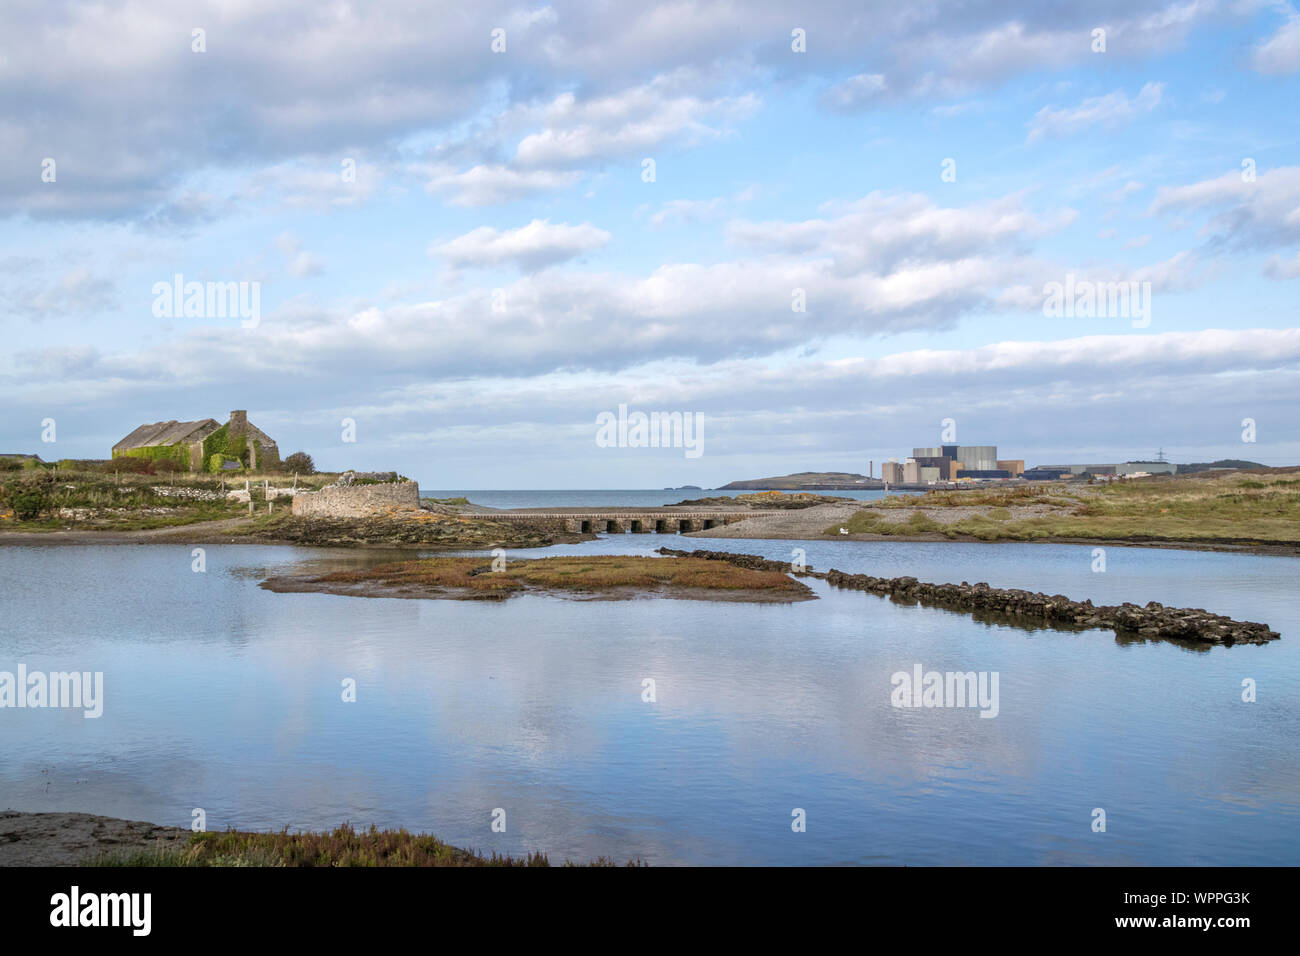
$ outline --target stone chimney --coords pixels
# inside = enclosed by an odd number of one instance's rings
[[[232,410],[230,414],[229,424],[241,430],[247,423],[247,415],[246,410]]]

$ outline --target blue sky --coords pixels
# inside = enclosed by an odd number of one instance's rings
[[[1192,2],[1075,4],[497,3],[462,5],[267,3],[136,5],[13,2],[0,16],[0,315],[6,346],[0,358],[0,450],[95,458],[142,421],[218,417],[241,407],[287,451],[306,449],[322,467],[396,468],[430,487],[659,487],[825,468],[855,471],[936,441],[942,419],[956,419],[958,439],[1032,462],[1144,458],[1160,447],[1176,461],[1239,457],[1280,465],[1299,462],[1297,292],[1300,288],[1300,15],[1287,3]],[[618,407],[703,415],[705,452],[597,446],[595,418]],[[156,317],[152,288],[179,273],[189,281],[258,283],[262,308],[255,328],[228,316]],[[1043,288],[1070,275],[1092,283],[1150,283],[1150,325],[1136,328],[1127,316],[1047,317]],[[57,442],[41,443],[43,420],[55,420]],[[1242,442],[1242,419],[1255,420],[1257,442]],[[342,419],[356,421],[356,443],[342,441]],[[806,312],[791,311],[793,290],[804,290]]]

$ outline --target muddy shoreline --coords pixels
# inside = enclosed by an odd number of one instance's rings
[[[260,582],[259,587],[277,593],[318,593],[352,597],[505,602],[518,595],[537,594],[567,600],[584,602],[653,599],[687,600],[732,603],[788,604],[817,599],[816,595],[804,585],[800,591],[774,591],[765,589],[699,588],[667,585],[659,588],[623,587],[591,591],[531,586],[502,593],[486,593],[468,588],[435,587],[385,583],[381,581],[329,582],[294,576],[274,576]]]
[[[190,830],[77,812],[22,812],[7,810],[0,812],[0,866],[78,866],[101,854],[157,849],[186,843],[190,836]]]

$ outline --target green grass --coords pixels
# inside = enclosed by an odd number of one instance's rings
[[[597,592],[626,588],[652,590],[667,586],[690,588],[803,592],[805,587],[781,572],[746,569],[724,562],[693,558],[660,558],[603,556],[563,557],[510,561],[502,571],[493,571],[491,558],[465,557],[431,558],[391,563],[365,569],[334,572],[312,579],[321,583],[353,583],[371,581],[394,586],[417,585],[435,588],[466,589],[488,596],[535,588]]]
[[[403,829],[357,831],[346,825],[327,833],[254,833],[237,831],[195,834],[186,842],[171,846],[98,855],[86,861],[86,866],[103,867],[398,867],[550,867],[547,855],[532,853],[520,858],[495,854],[488,856],[455,847],[428,835],[412,834]],[[584,865],[593,866],[617,865],[604,857]]]
[[[890,535],[939,532],[949,537],[971,536],[985,540],[1035,540],[1051,538],[1074,538],[1121,541],[1162,541],[1300,544],[1300,481],[1290,471],[1261,475],[1144,480],[1074,488],[1055,486],[1047,492],[1033,488],[994,489],[965,492],[932,492],[917,498],[867,506],[842,525],[855,533]],[[882,520],[885,508],[944,508],[957,506],[986,506],[987,512],[939,526],[915,510],[906,522],[890,523]],[[1015,518],[1010,508],[1028,504],[1050,504],[1055,510],[1050,514]],[[837,534],[839,525],[825,532]]]

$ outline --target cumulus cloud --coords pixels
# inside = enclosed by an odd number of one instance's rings
[[[117,305],[118,297],[116,285],[110,280],[96,275],[86,266],[76,266],[58,274],[52,274],[38,261],[22,258],[11,258],[0,263],[0,314],[35,321],[51,319],[81,319]]]
[[[1300,69],[1300,16],[1292,8],[1285,23],[1267,40],[1256,46],[1252,53],[1252,64],[1256,70],[1266,74],[1281,75],[1293,73]]]
[[[1184,186],[1160,187],[1151,203],[1150,211],[1156,214],[1171,213],[1205,212],[1210,215],[1203,231],[1215,245],[1249,249],[1271,248],[1300,242],[1300,166],[1288,166],[1257,173],[1254,178],[1237,171]]]
[[[203,171],[295,167],[305,159],[387,155],[420,136],[446,144],[492,115],[511,123],[534,120],[505,151],[456,163],[434,180],[459,202],[478,205],[566,184],[555,173],[680,138],[702,140],[725,134],[728,124],[756,108],[759,82],[813,65],[828,82],[843,76],[828,98],[837,108],[862,108],[884,95],[948,98],[1028,71],[1067,68],[1088,57],[1089,30],[1103,19],[1111,32],[1113,57],[1140,56],[1172,47],[1213,12],[1211,3],[1137,0],[1104,4],[1070,2],[1008,14],[1002,3],[984,0],[954,9],[942,0],[925,0],[866,12],[853,0],[831,0],[797,11],[811,43],[807,57],[790,53],[791,8],[779,0],[744,3],[656,1],[524,8],[515,0],[479,0],[471,17],[451,4],[442,13],[417,0],[338,6],[299,0],[234,5],[207,0],[168,5],[111,7],[65,0],[18,0],[0,7],[0,35],[24,39],[8,46],[0,68],[0,91],[9,107],[0,128],[0,212],[81,218],[169,218],[185,214],[175,201]],[[352,192],[336,192],[331,180],[288,176],[284,188],[291,202],[345,204],[366,196],[364,177]],[[44,156],[59,162],[58,185],[43,183],[31,172]],[[507,29],[508,53],[494,56],[486,23]],[[191,29],[206,23],[206,53],[191,52]]]
[[[451,204],[465,206],[483,206],[499,204],[545,191],[562,189],[571,186],[582,177],[579,171],[519,170],[502,165],[478,165],[461,172],[448,165],[439,164],[427,168],[426,190],[431,193],[448,193]]]
[[[481,227],[446,242],[431,245],[430,252],[445,259],[452,267],[487,267],[510,263],[526,271],[535,271],[582,255],[604,246],[611,238],[611,234],[588,223],[573,226],[535,219],[527,225],[513,230],[499,230],[489,227]]]
[[[1027,141],[1031,143],[1048,136],[1058,136],[1074,134],[1095,126],[1110,128],[1133,120],[1159,106],[1162,100],[1164,86],[1160,83],[1146,83],[1135,97],[1131,98],[1122,89],[1103,96],[1086,99],[1076,107],[1055,109],[1050,107],[1043,107],[1033,119]]]

